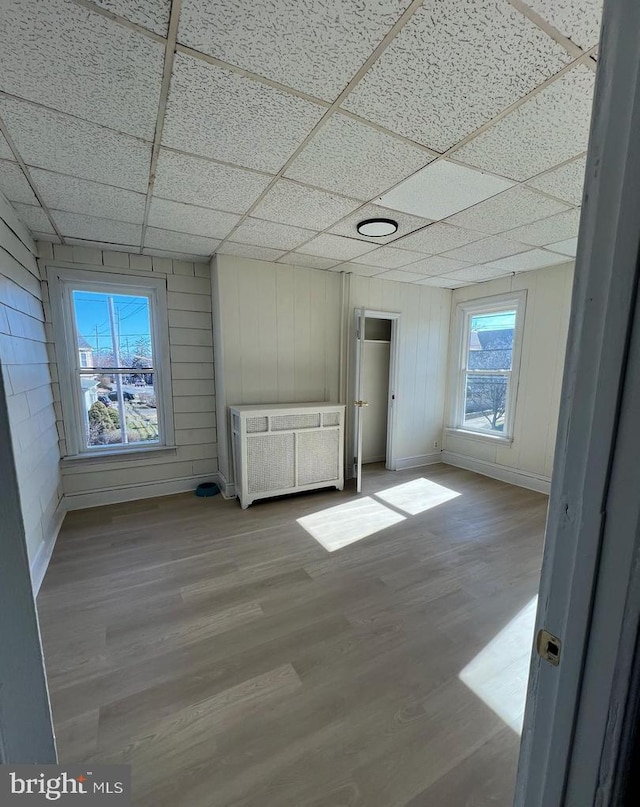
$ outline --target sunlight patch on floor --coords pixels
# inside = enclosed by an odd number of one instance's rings
[[[499,716],[508,725],[520,735],[522,728],[537,603],[537,595],[502,629],[459,674],[459,678]]]
[[[462,494],[424,478],[420,478],[387,489],[374,495],[396,508],[411,515],[417,515],[461,495]]]
[[[298,519],[297,522],[328,551],[331,552],[358,541],[379,531],[405,520],[407,518],[369,497],[362,497],[348,503],[329,508]]]

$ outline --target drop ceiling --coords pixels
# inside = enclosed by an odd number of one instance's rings
[[[599,34],[601,0],[357,0],[135,0],[15,0],[0,5],[0,188],[37,239],[203,261],[215,253],[451,289],[517,272],[566,263],[575,252]],[[376,241],[357,234],[357,221],[378,216],[397,220],[399,232]]]

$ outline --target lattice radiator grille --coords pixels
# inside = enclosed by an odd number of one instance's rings
[[[340,422],[340,412],[329,412],[323,414],[323,426],[338,426]]]
[[[291,488],[295,485],[294,466],[294,434],[278,435],[270,435],[254,437],[247,439],[247,469],[248,489],[250,493]]]
[[[247,433],[251,433],[268,432],[268,419],[265,415],[264,417],[250,417],[246,419],[246,429]]]
[[[338,457],[338,446],[340,435],[339,430],[328,430],[315,432],[301,433],[297,435],[298,445],[298,484],[303,485],[332,480],[339,478]]]
[[[320,413],[281,415],[271,417],[271,431],[294,430],[309,428],[318,428],[320,425]]]

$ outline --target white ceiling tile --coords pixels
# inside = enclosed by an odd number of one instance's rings
[[[337,262],[335,258],[325,258],[296,252],[292,252],[278,259],[279,263],[317,269],[325,270],[335,266]]]
[[[232,239],[238,243],[250,244],[284,250],[292,250],[311,238],[316,234],[313,230],[300,228],[254,218],[248,218],[232,233]]]
[[[0,160],[0,190],[10,201],[33,205],[38,205],[39,203],[28,182],[24,174],[17,163]]]
[[[38,205],[36,206],[27,204],[13,203],[13,206],[18,216],[24,224],[28,227],[30,231],[34,232],[48,233],[53,234],[55,231],[43,209]]]
[[[114,22],[69,0],[49,0],[45,3],[35,3],[30,0],[14,0],[0,4],[0,28],[3,32],[3,46],[0,52],[0,72],[3,91],[117,130],[152,140],[155,130],[164,59],[164,47],[151,39]]]
[[[362,200],[367,201],[433,160],[432,156],[418,147],[408,144],[344,115],[335,114],[318,132],[286,171],[286,176]]]
[[[512,273],[490,265],[480,265],[478,266],[470,266],[442,277],[442,279],[464,282],[480,282],[491,279],[505,276]]]
[[[359,264],[349,261],[351,262],[346,262],[334,268],[335,271],[350,272],[360,276],[370,277],[379,275],[385,272],[384,267],[376,267]]]
[[[487,262],[528,250],[528,245],[519,243],[515,241],[493,236],[450,251],[445,253],[447,257],[470,262],[470,263],[479,264]]]
[[[527,271],[564,263],[567,263],[567,256],[556,254],[540,249],[535,249],[524,253],[506,258],[488,264],[486,266],[510,272],[516,272]]]
[[[305,244],[300,251],[306,254],[315,255],[322,257],[333,258],[337,260],[349,260],[370,252],[375,249],[375,246],[358,240],[330,234],[322,234]]]
[[[575,257],[577,252],[578,238],[574,237],[561,241],[549,244],[547,248],[552,251],[560,253],[568,256]]]
[[[560,241],[577,236],[580,222],[580,209],[571,209],[566,211],[510,231],[505,235],[517,241],[536,246],[544,246],[553,242]]]
[[[144,27],[162,36],[167,36],[171,6],[171,0],[92,0],[99,6],[128,20]]]
[[[0,133],[0,159],[12,160],[16,159],[6,139],[2,133]]]
[[[517,186],[452,216],[448,221],[456,226],[467,227],[488,234],[497,234],[506,230],[515,228],[568,209],[567,205],[544,196],[524,186]]]
[[[419,285],[424,285],[442,288],[452,289],[471,284],[469,281],[455,280],[450,278],[440,277],[429,277],[415,282]]]
[[[410,271],[420,273],[426,275],[439,275],[461,269],[469,265],[468,262],[453,259],[441,256],[433,256],[411,264],[407,267]]]
[[[271,221],[309,228],[318,231],[323,230],[346,215],[360,205],[359,201],[330,194],[326,192],[305,187],[281,178],[252,211],[253,216]]]
[[[444,151],[551,76],[572,59],[568,53],[505,0],[460,0],[453,2],[426,0],[346,100],[343,106],[355,113],[440,151]]]
[[[417,232],[393,243],[397,248],[416,250],[433,255],[482,239],[484,234],[441,222],[432,224]]]
[[[386,271],[376,276],[377,279],[386,280],[390,280],[409,283],[415,281],[417,281],[424,278],[424,275],[407,271],[396,269]]]
[[[249,170],[221,164],[202,158],[175,152],[161,148],[159,154],[153,195],[160,197],[236,213],[245,213],[265,189],[272,180],[271,176]]]
[[[398,268],[419,260],[424,257],[422,253],[402,249],[402,250],[387,246],[383,246],[360,257],[353,258],[353,262],[358,263],[362,263],[371,266],[378,266],[390,269]]]
[[[463,162],[503,174],[518,180],[525,180],[550,168],[587,149],[595,73],[587,67],[578,65],[531,98],[508,115],[455,152],[455,158]]]
[[[50,208],[69,212],[84,213],[88,211],[94,216],[138,224],[142,224],[144,216],[146,198],[145,194],[110,186],[31,167],[30,173],[45,204]]]
[[[321,98],[333,101],[384,37],[410,2],[410,0],[328,0],[301,3],[297,0],[277,0],[268,3],[251,0],[233,0],[223,3],[212,3],[207,0],[183,0],[178,39],[181,43],[268,78]]]
[[[4,120],[22,158],[30,166],[35,166],[146,193],[148,182],[151,157],[151,145],[135,138],[113,132],[100,126],[14,99],[0,96],[0,116]]]
[[[201,236],[170,231],[147,226],[144,247],[191,254],[201,256],[206,256],[214,254],[221,240]]]
[[[396,240],[402,236],[412,232],[431,223],[429,220],[373,204],[366,204],[330,228],[329,232],[354,238],[373,244],[385,244]],[[375,218],[385,218],[395,220],[398,224],[397,232],[387,236],[373,238],[358,234],[356,227],[359,222]]]
[[[586,163],[586,155],[575,160],[529,180],[527,184],[533,187],[576,205],[581,205]]]
[[[225,238],[240,219],[239,214],[233,214],[162,199],[153,198],[150,207],[148,224],[153,227],[219,239]]]
[[[379,198],[380,203],[388,207],[428,218],[432,220],[442,219],[499,193],[513,186],[514,182],[444,160],[440,160],[425,167]]]
[[[227,241],[217,250],[217,254],[249,258],[268,261],[275,261],[282,256],[282,250],[274,249],[252,245],[242,244]]]
[[[602,0],[527,0],[527,5],[568,38],[585,50],[598,43],[602,11]]]
[[[82,214],[51,210],[52,216],[63,236],[73,238],[84,239],[109,243],[116,243],[140,246],[142,226]]]
[[[277,172],[310,132],[325,112],[325,108],[220,67],[176,53],[167,107],[162,140],[164,145],[215,159],[265,171]]]

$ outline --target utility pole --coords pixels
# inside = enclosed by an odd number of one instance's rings
[[[99,328],[97,324],[95,327],[95,335],[96,351],[96,355],[98,359],[99,362],[100,360],[99,339]]]
[[[117,401],[119,416],[122,442],[127,445],[128,439],[126,424],[125,407],[122,386],[122,375],[117,371],[115,374]],[[119,336],[116,332],[114,304],[113,297],[109,294],[108,299],[109,316],[112,340],[114,348],[114,361],[116,368],[121,369]]]

